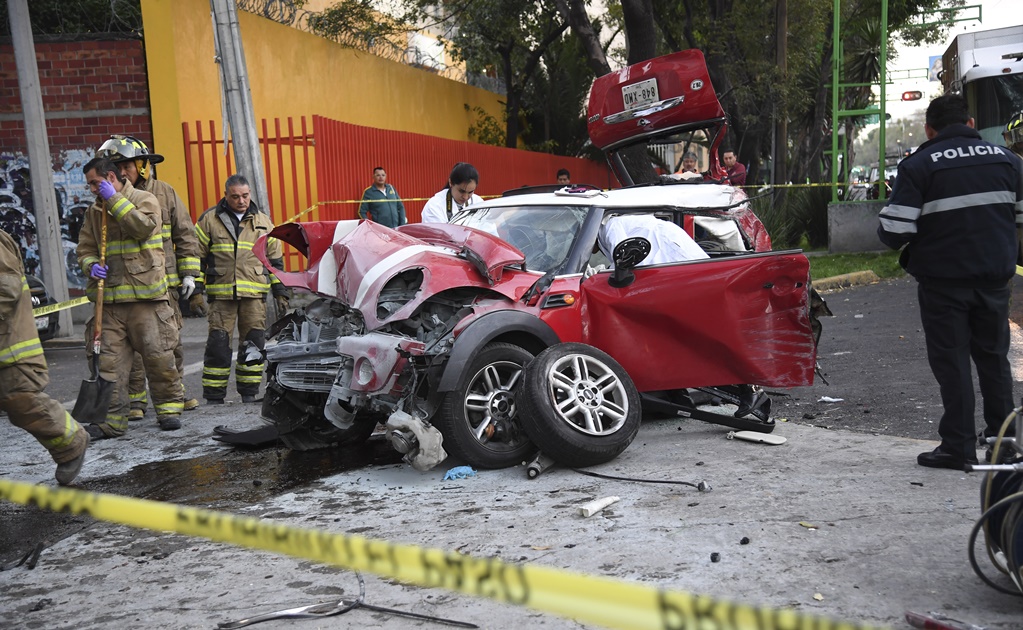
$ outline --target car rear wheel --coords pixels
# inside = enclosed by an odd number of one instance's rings
[[[521,428],[519,411],[522,373],[525,365],[533,359],[533,355],[521,347],[507,343],[489,343],[479,352],[469,366],[464,382],[455,390],[447,393],[434,422],[445,438],[443,445],[449,454],[475,467],[496,469],[520,464],[536,450]]]
[[[607,462],[615,458],[629,446],[637,434],[642,418],[640,395],[623,367],[607,354],[591,346],[578,343],[566,343],[550,347],[541,353],[529,365],[524,374],[521,421],[526,433],[543,452],[562,465],[573,467],[586,467]]]

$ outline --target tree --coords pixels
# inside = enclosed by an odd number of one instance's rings
[[[100,33],[142,33],[142,18],[140,0],[31,0],[30,5],[30,17],[33,33],[37,35],[70,35]],[[0,32],[9,33],[8,12],[6,0],[0,0]]]
[[[552,0],[533,0],[525,3],[520,0],[450,0],[440,5],[444,13],[442,20],[449,32],[444,39],[451,47],[454,56],[465,63],[469,72],[497,74],[504,84],[506,100],[506,146],[515,148],[521,129],[520,116],[526,89],[538,73],[543,55],[552,44],[562,37],[569,25],[560,17]],[[406,0],[410,8],[418,12],[420,19],[429,19],[437,3],[432,0]]]

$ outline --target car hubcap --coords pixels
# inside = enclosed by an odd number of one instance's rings
[[[512,362],[497,362],[486,366],[472,378],[464,404],[465,416],[476,439],[482,442],[488,442],[492,437],[506,435],[507,424],[515,419],[517,411],[514,390],[522,374],[522,366]]]
[[[624,425],[629,407],[626,391],[621,381],[609,367],[597,359],[582,355],[568,355],[554,363],[548,373],[549,391],[558,417],[574,429],[589,435],[601,436],[615,433]]]

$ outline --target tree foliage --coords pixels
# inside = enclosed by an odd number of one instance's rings
[[[142,29],[142,18],[140,0],[31,0],[28,2],[30,19],[34,35],[63,35],[121,33],[140,33]],[[0,0],[0,32],[10,34],[9,14],[6,0]]]

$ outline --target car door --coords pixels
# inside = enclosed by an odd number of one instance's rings
[[[612,272],[599,273],[581,282],[582,341],[606,351],[624,366],[640,391],[647,391],[744,383],[788,388],[812,384],[815,364],[815,347],[810,327],[808,294],[809,262],[800,251],[780,251],[636,268],[634,282],[623,288],[613,288],[608,282]]]

